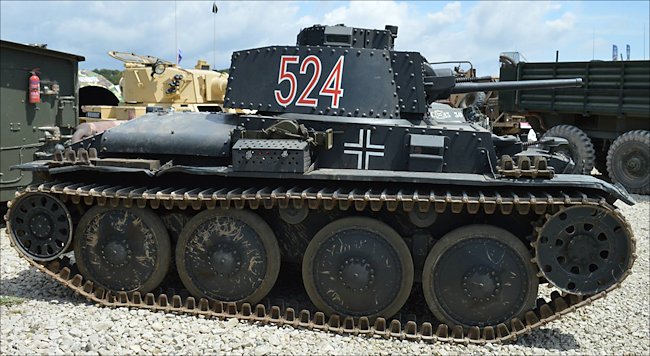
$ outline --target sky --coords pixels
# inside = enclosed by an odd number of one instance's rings
[[[81,69],[107,68],[122,69],[122,63],[108,56],[107,52],[113,50],[148,55],[174,62],[178,47],[182,53],[181,67],[193,67],[198,59],[205,59],[217,69],[228,68],[232,51],[274,45],[293,45],[300,29],[316,24],[332,25],[341,23],[354,27],[384,29],[385,25],[397,25],[399,29],[395,50],[420,51],[430,62],[449,61],[471,61],[478,75],[498,75],[498,57],[501,52],[518,51],[529,62],[553,62],[559,50],[559,61],[611,60],[613,44],[625,56],[625,46],[630,44],[632,60],[649,59],[649,44],[650,1],[395,1],[288,1],[216,1],[218,14],[212,12],[213,1],[14,1],[0,0],[0,39],[22,43],[46,43],[49,49],[81,55],[87,59],[79,64]]]

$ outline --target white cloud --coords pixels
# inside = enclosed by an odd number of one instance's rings
[[[344,6],[339,7],[325,14],[322,19],[324,24],[336,24],[343,23],[349,26],[372,28],[382,28],[386,24],[392,24],[396,22],[407,21],[410,19],[407,3],[398,3],[390,1],[378,1],[373,3],[365,2],[351,2]]]
[[[427,13],[426,15],[427,19],[431,21],[432,24],[438,26],[451,24],[457,22],[461,17],[461,2],[453,2],[445,5],[441,11],[433,13]]]
[[[550,29],[555,32],[562,32],[569,31],[573,30],[575,22],[575,17],[570,11],[562,15],[564,16],[554,20],[550,20],[545,22]]]
[[[626,8],[640,4],[612,5],[613,11],[588,18],[586,14],[594,8],[590,3],[570,2],[513,1],[509,2],[401,2],[389,1],[367,2],[253,2],[218,1],[219,14],[211,14],[212,1],[176,1],[176,17],[172,1],[72,2],[37,1],[0,2],[0,24],[2,39],[25,43],[48,43],[50,48],[86,56],[86,62],[81,64],[82,68],[121,68],[121,63],[107,56],[106,51],[115,50],[158,56],[168,60],[175,60],[176,38],[184,56],[182,65],[193,66],[197,59],[207,59],[211,64],[216,56],[217,69],[229,66],[231,53],[236,50],[278,44],[293,44],[300,29],[316,23],[334,25],[342,22],[349,26],[383,29],[386,24],[399,26],[396,48],[400,50],[419,51],[431,61],[458,60],[471,60],[481,75],[498,74],[498,54],[503,51],[520,50],[531,61],[553,60],[556,48],[561,51],[561,59],[590,60],[592,51],[592,27],[597,24],[597,37],[605,43],[604,53],[610,52],[613,33],[628,36],[638,32],[638,42],[632,45],[634,53],[642,53],[641,39],[642,23],[623,20],[633,15],[647,23],[647,16],[626,13]],[[26,13],[39,21],[25,21]],[[616,43],[621,47],[626,43],[622,40]],[[216,20],[216,42],[213,34]]]
[[[114,50],[157,56],[169,60],[175,60],[176,42],[183,52],[183,66],[193,66],[197,59],[205,59],[212,63],[215,53],[213,48],[216,41],[217,68],[228,67],[232,51],[246,48],[274,44],[292,43],[300,27],[310,25],[313,19],[308,16],[299,16],[299,3],[289,2],[218,2],[219,13],[214,15],[211,11],[213,1],[176,1],[176,12],[172,1],[108,2],[9,2],[1,1],[1,17],[2,39],[23,43],[47,43],[49,48],[85,56],[87,61],[80,64],[83,68],[105,67],[110,68],[120,68],[122,64],[106,55],[107,51]],[[23,15],[28,13],[40,20],[29,23]],[[216,32],[213,26],[216,20]]]

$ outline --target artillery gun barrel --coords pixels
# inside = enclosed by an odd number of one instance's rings
[[[544,89],[574,87],[581,87],[583,82],[581,78],[575,78],[571,79],[536,80],[522,81],[513,81],[499,82],[479,83],[467,82],[457,83],[451,90],[451,94],[465,93],[483,91],[518,90]]]

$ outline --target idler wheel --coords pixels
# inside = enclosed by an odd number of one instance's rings
[[[278,276],[280,265],[280,251],[275,235],[266,222],[253,212],[245,210],[216,210],[203,211],[191,219],[181,232],[176,250],[176,261],[179,275],[184,285],[193,295],[223,302],[240,302],[257,303],[271,290]]]
[[[617,215],[601,207],[595,206],[574,206],[559,212],[552,216],[544,225],[539,233],[536,243],[536,254],[539,267],[545,278],[561,290],[570,293],[585,295],[596,294],[621,281],[622,277],[630,267],[633,245],[631,239],[632,235],[625,221]]]
[[[8,218],[8,226],[11,238],[18,250],[35,261],[51,261],[67,251],[72,239],[72,225],[71,216],[65,205],[56,197],[42,193],[29,193],[22,196],[13,203]]]
[[[407,246],[400,236],[389,226],[374,219],[363,217],[350,217],[337,220],[327,225],[316,234],[305,251],[302,267],[303,282],[310,298],[317,308],[329,314],[337,314],[356,317],[366,316],[372,319],[378,317],[389,317],[397,313],[406,301],[410,293],[413,281],[413,262]]]
[[[112,291],[139,291],[143,293],[149,292],[158,286],[169,270],[171,255],[170,239],[162,221],[154,212],[149,209],[95,206],[83,215],[75,232],[74,247],[76,261],[80,271],[85,277]]]
[[[470,225],[453,230],[442,237],[433,247],[425,261],[422,280],[425,299],[431,311],[442,322],[451,326],[460,325],[467,327],[474,326],[493,326],[519,316],[532,307],[537,296],[538,284],[535,265],[530,262],[531,257],[525,245],[515,236],[504,229],[488,225]]]

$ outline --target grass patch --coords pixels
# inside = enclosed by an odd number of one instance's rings
[[[19,304],[25,301],[23,298],[16,297],[10,296],[0,296],[0,306],[10,306]]]

